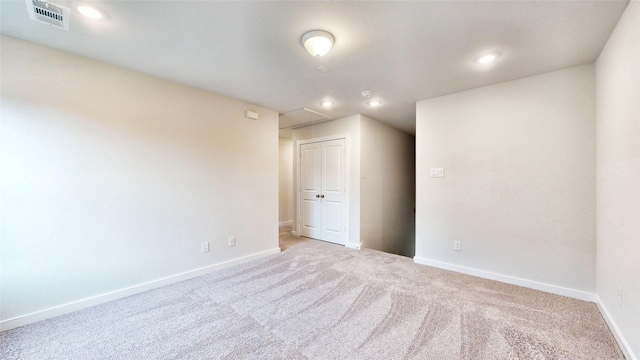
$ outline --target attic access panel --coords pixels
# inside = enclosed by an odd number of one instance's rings
[[[332,118],[334,117],[324,114],[305,108],[295,110],[279,115],[279,129],[300,127],[308,124],[326,121],[334,119]]]

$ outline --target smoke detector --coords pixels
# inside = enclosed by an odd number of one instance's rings
[[[69,9],[49,2],[45,0],[25,0],[30,18],[33,20],[69,31]]]
[[[366,91],[362,91],[361,94],[363,97],[368,98],[372,96],[373,92],[369,90],[364,90]]]

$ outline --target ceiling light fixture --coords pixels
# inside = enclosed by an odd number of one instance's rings
[[[489,63],[494,61],[501,55],[497,52],[492,52],[490,53],[486,53],[482,55],[477,57],[475,60],[475,62],[483,64]]]
[[[332,106],[335,104],[331,101],[323,101],[322,103],[321,101],[321,105],[324,107],[328,107],[327,108]]]
[[[334,44],[334,39],[333,35],[325,31],[319,30],[314,30],[306,33],[302,36],[301,41],[303,45],[312,56],[318,57],[326,55]]]
[[[371,106],[378,106],[382,104],[382,102],[378,100],[370,100],[372,101],[368,101],[367,104]]]
[[[104,16],[103,15],[100,11],[92,7],[85,5],[81,5],[77,7],[78,12],[87,17],[94,19],[100,19]]]

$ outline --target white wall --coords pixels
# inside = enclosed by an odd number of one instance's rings
[[[623,336],[628,351],[640,357],[640,1],[631,1],[596,63],[596,108],[597,130],[597,293],[601,307]],[[618,306],[617,295],[618,288],[622,289],[622,306]]]
[[[527,285],[588,299],[595,291],[595,112],[594,65],[585,65],[418,102],[416,144],[417,174],[416,261]],[[445,178],[430,178],[429,168],[444,168]],[[453,240],[462,241],[462,252],[453,251]]]
[[[293,142],[291,139],[280,137],[279,140],[279,224],[292,223],[295,210],[293,199],[294,194],[293,173]]]
[[[239,101],[3,36],[2,41],[2,148],[1,319],[5,320],[197,269],[247,256],[278,251],[278,145],[277,112]],[[259,112],[260,121],[243,119],[245,109]],[[200,247],[205,240],[211,243],[211,252],[201,254]],[[237,247],[227,247],[228,236],[237,236]]]
[[[292,135],[294,147],[294,185],[298,170],[297,161],[298,154],[297,141],[300,140],[310,139],[339,134],[350,134],[351,152],[349,182],[349,240],[350,246],[354,247],[359,246],[360,242],[360,144],[360,115],[354,115],[348,117],[294,129]],[[299,230],[297,222],[297,212],[294,212],[294,229]],[[298,192],[296,191],[294,195],[294,205],[298,200]]]
[[[363,247],[413,257],[415,252],[414,248],[415,244],[414,234],[415,224],[415,137],[383,123],[365,116],[361,116],[361,178],[360,182],[361,198],[361,219],[360,224]]]

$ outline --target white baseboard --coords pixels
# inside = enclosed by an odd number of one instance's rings
[[[604,304],[602,304],[600,297],[596,294],[596,304],[599,310],[612,333],[617,342],[624,354],[627,360],[639,360],[634,354],[629,344],[626,340]]]
[[[362,242],[358,243],[346,243],[345,246],[346,247],[348,248],[360,250],[362,246]]]
[[[413,261],[419,264],[431,266],[479,277],[502,282],[560,295],[591,302],[595,302],[596,298],[595,294],[573,289],[563,287],[534,281],[496,273],[466,267],[462,266],[428,259],[416,256]]]
[[[279,227],[286,226],[292,226],[293,224],[293,220],[289,220],[287,221],[279,222]]]
[[[0,331],[4,331],[80,310],[97,305],[129,296],[189,279],[217,270],[254,260],[267,256],[279,253],[281,251],[280,247],[242,257],[197,269],[159,279],[125,288],[76,301],[16,317],[0,321]]]

